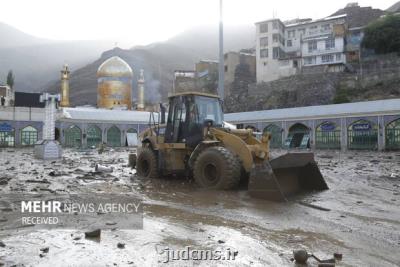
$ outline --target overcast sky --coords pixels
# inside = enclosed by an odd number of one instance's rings
[[[191,27],[203,25],[217,25],[219,17],[219,0],[63,0],[0,0],[1,15],[0,20],[30,34],[50,39],[67,40],[111,39],[116,42],[133,45],[144,44],[165,40]],[[331,14],[351,1],[341,0],[273,0],[224,0],[224,20],[226,24],[248,24],[267,19],[274,16],[283,20],[295,18],[320,18]],[[357,2],[362,6],[371,6],[375,8],[385,9],[394,4],[396,0],[362,0]]]

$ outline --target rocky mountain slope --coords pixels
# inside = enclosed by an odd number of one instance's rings
[[[112,47],[112,43],[108,41],[57,41],[38,38],[22,32],[15,28],[4,23],[0,23],[0,34],[1,38],[0,45],[0,82],[4,82],[8,71],[12,69],[15,75],[15,84],[14,86],[17,91],[24,91],[28,92],[37,91],[41,91],[48,86],[50,82],[59,79],[59,72],[63,64],[67,62],[74,68],[79,68],[88,63],[96,59],[101,52]]]
[[[166,98],[167,94],[171,91],[173,84],[173,76],[174,70],[190,70],[194,69],[194,64],[201,59],[216,59],[218,54],[218,32],[217,28],[211,27],[199,27],[187,31],[166,41],[145,46],[137,46],[127,50],[116,48],[105,52],[95,61],[79,69],[72,69],[70,84],[70,95],[72,105],[96,104],[97,86],[97,80],[96,73],[99,66],[103,61],[112,56],[118,56],[125,60],[131,67],[134,71],[133,94],[135,98],[137,91],[137,76],[141,68],[145,71],[146,88],[145,97],[147,102],[154,103]],[[242,48],[248,48],[254,46],[254,30],[251,24],[247,26],[227,27],[225,30],[225,50],[239,50]],[[60,87],[59,80],[46,88],[47,91],[58,92]]]

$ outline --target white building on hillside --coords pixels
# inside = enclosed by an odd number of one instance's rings
[[[299,19],[289,22],[284,23],[278,19],[272,19],[256,23],[256,51],[257,73],[257,82],[265,82],[296,74],[303,68],[321,66],[325,68],[329,71],[336,71],[341,70],[346,62],[345,53],[345,44],[346,14],[317,20],[305,19]]]

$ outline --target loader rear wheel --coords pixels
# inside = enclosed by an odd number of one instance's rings
[[[137,158],[137,163],[136,161],[137,169],[137,174],[142,177],[149,178],[157,178],[158,176],[158,170],[157,157],[155,153],[151,148],[147,147],[143,147]]]
[[[195,162],[193,171],[195,180],[198,185],[204,188],[215,189],[220,189],[224,190],[231,189],[237,186],[240,180],[241,166],[237,157],[227,149],[223,147],[209,147],[200,154]]]

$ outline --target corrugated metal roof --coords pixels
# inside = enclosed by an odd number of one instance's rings
[[[135,123],[148,123],[150,115],[150,112],[142,111],[115,110],[89,108],[63,108],[63,116],[62,120],[74,120],[106,122],[112,122]],[[155,113],[155,119],[157,120],[159,114]]]
[[[333,118],[337,117],[360,116],[374,113],[389,114],[400,114],[400,99],[390,99],[388,100],[383,100],[360,102],[341,104],[326,105],[291,108],[246,112],[225,114],[224,119],[229,122],[244,122],[267,121],[291,120],[313,118]]]

